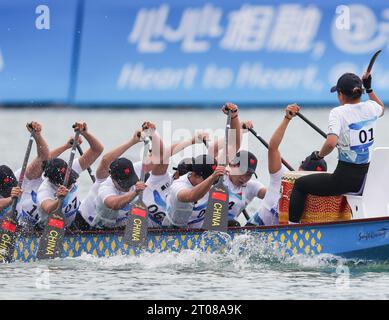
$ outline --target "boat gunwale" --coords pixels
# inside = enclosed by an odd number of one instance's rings
[[[268,226],[253,226],[233,227],[229,227],[228,231],[236,232],[243,231],[265,231],[269,230],[292,229],[307,227],[313,228],[320,227],[354,224],[380,222],[385,221],[389,222],[389,217],[377,217],[375,218],[368,218],[339,221],[323,222],[312,223],[292,224],[284,224]],[[67,231],[65,237],[77,236],[100,235],[102,236],[107,235],[115,235],[122,236],[124,232],[124,228],[115,228],[117,229],[105,230],[70,231]],[[171,228],[149,228],[147,233],[156,235],[161,234],[191,234],[207,232],[205,229]],[[29,237],[34,236],[41,236],[41,231],[36,231],[31,233],[20,235]]]

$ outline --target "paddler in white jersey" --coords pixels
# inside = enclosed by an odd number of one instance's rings
[[[224,159],[226,150],[219,151],[219,141],[215,146],[209,147],[211,155],[201,155],[195,158],[184,168],[191,171],[173,182],[169,192],[168,201],[167,214],[162,224],[164,227],[201,228],[203,222],[208,200],[208,194],[210,189],[219,176],[227,173],[225,166],[217,166],[218,161],[214,158],[216,152],[219,158]],[[238,107],[232,103],[226,103],[222,108],[223,113],[227,114],[231,110],[231,127],[229,131],[229,143],[227,153],[235,155],[240,146],[240,128],[241,126],[238,114]]]
[[[331,92],[336,92],[341,105],[331,110],[330,114],[327,138],[321,150],[313,153],[311,158],[322,159],[328,155],[337,147],[340,159],[333,174],[310,175],[299,178],[294,185],[289,206],[289,221],[293,223],[299,223],[304,209],[306,198],[308,194],[320,196],[337,196],[348,193],[358,193],[362,191],[364,183],[368,170],[376,132],[376,122],[384,113],[384,105],[371,89],[371,74],[364,74],[362,79],[351,73],[346,73],[339,78],[336,86],[332,87]],[[370,99],[366,101],[361,101],[361,97],[365,87]]]
[[[140,141],[142,130],[136,130],[132,138],[105,154],[102,158],[96,171],[96,180],[85,198],[82,202],[75,223],[78,230],[101,229],[108,229],[125,225],[125,220],[130,208],[129,203],[136,197],[137,193],[145,188],[145,184],[140,182],[137,184],[142,164],[140,162],[135,165],[128,159],[121,156]],[[146,171],[150,170],[146,167]]]
[[[150,122],[144,122],[142,126],[142,130],[137,130],[129,141],[107,153],[103,157],[96,172],[96,181],[80,206],[80,218],[77,218],[78,225],[78,229],[83,230],[87,230],[92,228],[103,229],[107,229],[124,226],[126,222],[126,218],[131,207],[130,204],[141,190],[143,191],[143,201],[149,208],[148,227],[161,227],[161,223],[166,213],[166,199],[173,176],[167,172],[169,158],[185,148],[195,143],[199,143],[208,136],[204,133],[199,133],[191,139],[182,141],[173,145],[168,148],[164,148],[164,145],[157,132],[154,124]],[[141,174],[142,162],[140,161],[134,163],[130,160],[120,157],[133,146],[141,141],[145,134],[151,135],[152,141],[152,150],[146,162],[144,169],[146,173],[147,186],[143,183],[136,183]],[[128,177],[127,181],[132,181],[126,187],[120,186],[120,172],[126,169],[134,174]],[[120,168],[114,162],[120,160],[124,167]],[[109,167],[114,164],[112,168]]]
[[[258,161],[254,154],[245,150],[240,150],[235,157],[230,163],[229,167],[230,167],[229,173],[224,178],[224,185],[227,186],[229,194],[229,202],[228,225],[231,226],[240,226],[239,222],[236,219],[252,200],[257,197],[263,199],[266,193],[266,189],[262,183],[257,180],[250,179],[257,173],[255,173]]]
[[[59,158],[50,159],[45,165],[44,172],[44,180],[38,190],[37,198],[40,208],[40,224],[44,224],[47,220],[48,215],[56,209],[58,205],[58,197],[62,196],[66,198],[63,202],[62,211],[65,217],[65,223],[66,227],[70,226],[74,220],[80,205],[80,198],[78,192],[77,180],[80,173],[92,165],[100,155],[104,149],[101,143],[88,130],[86,122],[77,122],[74,126],[75,130],[80,130],[81,134],[88,143],[90,147],[81,157],[74,160],[71,172],[68,186],[63,186],[64,179],[67,167],[67,163],[63,160]]]
[[[208,201],[208,195],[209,191],[218,178],[224,175],[226,171],[225,166],[217,166],[217,161],[209,155],[200,155],[193,159],[192,166],[187,168],[190,172],[182,176],[172,183],[167,200],[167,213],[163,221],[163,227],[195,228],[201,228],[204,220],[204,216]]]
[[[255,173],[258,161],[255,155],[249,151],[243,150],[236,152],[240,147],[240,142],[242,139],[243,130],[237,130],[234,132],[237,136],[235,140],[233,134],[228,147],[229,159],[232,159],[229,164],[229,171],[224,178],[224,185],[228,188],[229,194],[228,226],[240,226],[240,223],[236,220],[241,213],[247,206],[252,201],[257,197],[263,199],[266,193],[266,188],[260,181],[251,179],[254,174],[257,177]],[[211,144],[209,149],[218,160],[218,162],[225,157],[224,144],[224,138],[218,140],[216,144]],[[253,127],[251,121],[246,121],[238,124],[240,129]],[[237,111],[238,109],[236,105],[230,103],[225,105],[222,112],[226,113],[226,107]],[[238,122],[230,128],[235,129]]]
[[[37,191],[43,180],[41,176],[42,174],[42,163],[48,159],[49,155],[49,148],[41,133],[42,132],[42,128],[40,124],[36,122],[32,122],[26,126],[30,133],[33,128],[35,131],[34,138],[36,143],[37,153],[37,157],[27,166],[23,183],[22,188],[17,187],[17,182],[22,169],[18,169],[14,174],[10,168],[4,165],[0,167],[0,220],[11,207],[13,197],[19,197],[18,203],[16,208],[17,212],[17,218],[19,225],[27,231],[35,226],[39,219],[39,213],[37,199]]]
[[[269,142],[268,155],[268,168],[270,179],[265,195],[258,209],[245,226],[250,226],[273,225],[277,225],[279,221],[278,208],[279,200],[281,196],[280,192],[283,175],[289,171],[282,163],[279,147],[282,141],[287,128],[290,122],[296,115],[300,108],[299,106],[293,104],[287,106],[283,120],[272,136]],[[311,159],[310,155],[299,165],[299,171],[327,171],[327,165],[324,159]]]
[[[163,142],[154,131],[152,140],[153,146],[153,150],[150,161],[151,161],[152,165],[150,174],[146,182],[147,185],[143,193],[143,201],[148,208],[149,214],[148,227],[160,228],[162,227],[162,223],[166,215],[167,207],[167,197],[170,191],[170,187],[174,179],[175,179],[174,174],[168,173],[168,169],[170,157],[189,146],[198,143],[202,143],[204,139],[208,139],[208,134],[199,131],[195,136],[188,140],[173,144],[171,147],[165,148]],[[146,126],[150,129],[155,131],[155,126],[149,122]]]

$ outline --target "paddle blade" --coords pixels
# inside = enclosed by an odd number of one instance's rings
[[[144,202],[138,199],[133,205],[129,214],[124,234],[123,239],[124,243],[133,246],[141,247],[146,243],[147,233],[147,228],[148,210]]]
[[[12,261],[14,253],[16,236],[17,226],[16,215],[14,210],[7,213],[1,222],[0,229],[0,262],[7,263]]]
[[[38,249],[37,258],[40,259],[52,259],[56,258],[61,257],[63,249],[63,245],[65,233],[65,218],[63,214],[60,206],[56,211],[50,214],[46,225],[40,240]]]
[[[381,52],[383,50],[378,50],[373,56],[371,59],[367,69],[367,73],[370,73],[375,62],[378,56]]]
[[[226,188],[222,182],[222,179],[219,179],[219,181],[216,185],[212,187],[209,193],[209,198],[205,214],[205,220],[204,218],[203,228],[207,230],[212,230],[217,231],[226,232],[228,227],[229,196],[227,186]]]

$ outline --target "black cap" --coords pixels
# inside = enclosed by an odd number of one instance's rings
[[[363,83],[360,77],[355,74],[351,73],[345,73],[338,79],[337,84],[337,85],[331,88],[331,92],[339,91],[348,96],[349,96],[353,95],[353,91],[355,88],[359,88],[363,91]]]
[[[199,175],[204,179],[206,179],[213,174],[213,173],[217,166],[217,162],[215,158],[214,158],[209,155],[207,155],[203,154],[205,155],[200,155],[193,159],[192,171]]]
[[[178,171],[179,176],[185,175],[187,173],[193,170],[192,165],[194,161],[194,158],[184,158],[178,163],[177,167],[173,167],[173,171],[174,170]]]
[[[111,178],[117,182],[119,186],[125,189],[129,189],[131,187],[136,184],[139,179],[135,172],[133,164],[131,160],[124,158],[119,158],[111,163],[110,168],[110,172]]]
[[[307,171],[319,171],[326,172],[327,170],[327,164],[325,160],[323,159],[318,160],[314,160],[310,157],[312,156],[310,154],[303,162],[302,160],[301,166],[300,166],[302,170]]]
[[[239,170],[241,174],[247,174],[245,173],[253,174],[257,177],[256,173],[255,173],[258,161],[256,157],[253,153],[250,152],[245,150],[242,150],[237,153],[235,157],[231,162],[232,165],[236,165],[239,166]]]
[[[43,166],[43,168],[44,176],[48,178],[50,182],[56,185],[63,185],[67,168],[68,166],[66,162],[62,159],[58,158],[54,158],[54,159],[46,161],[44,161]],[[72,169],[70,173],[68,185],[69,186],[75,183],[79,176],[76,172]]]
[[[5,165],[1,165],[0,168],[0,195],[4,198],[6,198],[10,196],[12,188],[17,186],[17,180],[13,172],[9,167]]]

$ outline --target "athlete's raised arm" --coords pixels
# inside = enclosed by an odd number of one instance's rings
[[[96,175],[97,179],[104,179],[108,177],[109,175],[109,168],[111,164],[114,160],[118,158],[133,146],[139,142],[140,142],[141,132],[141,130],[136,130],[131,139],[130,139],[124,143],[104,154],[96,171]]]
[[[42,162],[48,160],[49,156],[49,150],[48,146],[41,133],[43,127],[37,122],[33,121],[30,125],[26,125],[29,132],[31,132],[33,128],[35,131],[34,138],[36,142],[37,153],[37,157],[29,164],[26,170],[26,178],[30,180],[39,179],[43,172]]]
[[[269,142],[268,155],[268,165],[269,173],[272,174],[277,173],[281,169],[282,165],[281,155],[279,149],[279,147],[282,141],[287,128],[291,120],[296,116],[297,112],[299,112],[300,108],[297,104],[292,104],[287,106],[285,110],[285,115],[281,123],[272,136]]]
[[[371,86],[372,81],[372,77],[370,73],[365,73],[362,78],[364,88],[366,89],[366,93],[368,94],[369,98],[379,104],[382,108],[382,112],[381,117],[384,115],[385,107],[381,100],[377,97],[372,88],[372,84]]]
[[[85,151],[83,155],[79,158],[79,162],[82,169],[83,170],[85,170],[93,164],[101,154],[103,152],[104,148],[103,146],[97,138],[88,131],[87,123],[83,122],[77,122],[74,126],[75,131],[76,129],[80,130],[81,135],[86,139],[89,144],[90,148]]]

